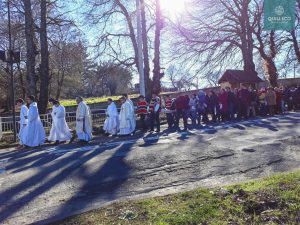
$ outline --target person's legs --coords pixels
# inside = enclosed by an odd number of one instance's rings
[[[197,114],[195,110],[192,110],[191,113],[192,121],[192,125],[195,126],[196,126],[196,114]]]
[[[153,131],[154,131],[154,112],[151,112],[150,115],[150,130]]]
[[[184,125],[184,130],[187,130],[187,124],[188,126],[187,119],[188,118],[185,110],[183,110],[182,114]]]
[[[166,116],[167,118],[168,128],[171,128],[172,126],[172,114],[171,113],[167,113]]]
[[[146,131],[147,129],[146,123],[145,120],[146,115],[145,114],[141,114],[140,117],[141,126],[143,131]]]
[[[179,129],[180,114],[180,110],[178,110],[177,109],[176,114],[175,118],[176,116],[175,121],[175,128],[178,129]]]
[[[155,114],[155,118],[157,130],[155,131],[160,132],[160,121],[159,112],[156,112]]]

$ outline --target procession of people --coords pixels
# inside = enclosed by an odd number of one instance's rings
[[[184,94],[179,94],[174,98],[170,95],[160,97],[157,93],[153,93],[152,97],[148,103],[144,95],[140,95],[136,104],[125,93],[120,99],[120,111],[118,111],[117,104],[110,98],[108,98],[108,104],[105,115],[106,117],[103,128],[106,136],[124,136],[133,135],[136,130],[137,115],[139,118],[140,127],[142,132],[153,132],[156,127],[156,133],[160,133],[161,117],[162,112],[166,115],[168,129],[180,130],[180,120],[183,119],[183,130],[186,131],[204,123],[211,123],[245,119],[258,116],[272,116],[276,114],[282,114],[289,110],[293,110],[300,109],[300,88],[262,88],[258,91],[252,88],[241,85],[240,89],[232,89],[228,87],[221,89],[219,93],[215,93],[212,89],[205,92],[202,90],[189,96]],[[49,102],[52,106],[51,113],[52,122],[49,136],[46,138],[45,130],[39,115],[37,103],[34,96],[28,96],[26,102],[22,99],[18,99],[16,103],[20,110],[19,133],[19,142],[21,146],[30,147],[38,147],[46,142],[58,144],[67,142],[71,143],[77,136],[78,143],[87,143],[92,140],[93,125],[92,120],[92,113],[89,107],[80,96],[76,97],[77,106],[76,115],[76,137],[72,135],[72,133],[66,121],[66,111],[64,106],[60,104],[59,100],[54,99],[50,99]],[[191,124],[188,123],[190,118]]]

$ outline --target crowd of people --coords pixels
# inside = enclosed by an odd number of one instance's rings
[[[52,110],[51,114],[52,120],[52,124],[49,136],[46,139],[46,133],[39,115],[38,109],[35,97],[31,95],[27,97],[26,102],[22,99],[17,99],[17,105],[20,109],[20,122],[19,137],[20,145],[24,147],[36,147],[41,145],[47,142],[54,142],[58,144],[64,142],[69,141],[71,142],[75,139],[71,132],[66,121],[65,114],[65,109],[58,100],[50,99],[49,101],[52,106]],[[92,121],[91,112],[88,106],[84,102],[82,97],[76,97],[76,101],[78,105],[76,113],[76,130],[77,138],[79,142],[86,143],[92,139]]]
[[[282,88],[262,88],[258,91],[252,88],[241,85],[240,89],[232,89],[228,87],[221,89],[219,94],[212,90],[206,91],[208,92],[201,91],[197,94],[189,95],[181,95],[173,98],[168,94],[162,101],[155,93],[149,104],[145,101],[144,96],[140,96],[137,106],[137,112],[140,118],[143,130],[147,130],[145,119],[146,116],[149,115],[150,130],[153,131],[155,122],[157,125],[157,132],[160,131],[159,113],[165,113],[167,118],[168,128],[171,129],[179,129],[179,122],[181,118],[183,121],[184,130],[188,130],[188,121],[190,118],[192,127],[199,125],[202,123],[228,121],[234,120],[247,119],[251,117],[273,115],[278,114],[282,114],[288,111],[300,109],[300,87]],[[148,110],[145,106],[149,105]]]
[[[232,89],[228,87],[216,93],[212,90],[205,92],[200,90],[198,94],[193,94],[190,96],[182,94],[173,99],[169,94],[161,98],[158,94],[154,93],[150,101],[146,101],[144,96],[140,95],[136,105],[129,99],[127,93],[120,98],[121,108],[119,112],[116,104],[110,97],[108,100],[108,106],[106,110],[106,117],[103,128],[106,135],[118,135],[122,136],[135,134],[137,117],[138,115],[142,132],[154,132],[155,128],[158,134],[160,131],[160,116],[162,113],[166,114],[168,129],[173,129],[180,130],[179,124],[181,119],[183,120],[183,127],[185,132],[189,128],[194,128],[202,123],[247,119],[251,117],[281,114],[287,111],[300,109],[300,88],[263,88],[258,91],[254,89],[242,85],[240,89]],[[58,143],[67,142],[72,142],[75,138],[72,134],[66,122],[65,114],[65,109],[58,100],[50,99],[49,101],[52,106],[52,124],[49,136],[46,138],[45,131],[39,115],[36,101],[34,96],[28,96],[26,102],[22,99],[17,99],[17,104],[20,108],[20,121],[19,138],[21,146],[34,147],[42,145],[45,141]],[[76,101],[78,105],[76,113],[76,134],[79,143],[88,143],[92,138],[92,115],[89,106],[84,102],[82,97],[76,97]],[[192,124],[188,124],[190,118]]]

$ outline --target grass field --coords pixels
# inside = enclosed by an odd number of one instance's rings
[[[148,224],[163,225],[207,225],[213,224],[217,225],[258,224],[288,224],[293,225],[300,224],[300,171],[290,173],[279,174],[263,179],[226,187],[222,188],[206,189],[199,189],[192,191],[178,194],[135,201],[120,203],[69,218],[65,220],[55,223],[55,225],[61,224],[68,225],[98,225],[103,224],[112,225],[117,224],[144,225]]]
[[[85,98],[84,101],[88,104],[94,104],[107,102],[108,97],[109,98],[111,98],[115,101],[116,101],[122,96],[108,96],[106,97],[101,97]],[[62,100],[60,101],[62,105],[64,105],[66,107],[72,106],[76,106],[77,105],[75,101],[75,99],[65,99],[67,100]],[[135,95],[131,95],[128,97],[132,98],[136,98],[140,95],[137,94]]]

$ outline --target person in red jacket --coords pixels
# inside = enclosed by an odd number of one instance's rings
[[[137,112],[140,118],[140,120],[141,126],[143,131],[145,132],[147,131],[147,127],[145,119],[146,119],[146,115],[148,114],[148,109],[147,111],[148,104],[145,100],[145,97],[142,95],[140,95],[139,98],[139,100],[137,104]]]
[[[179,122],[181,117],[182,117],[184,124],[184,131],[187,131],[187,113],[189,106],[189,99],[185,96],[182,95],[178,97],[177,98],[175,102],[176,102],[176,122],[175,126],[179,131]]]

